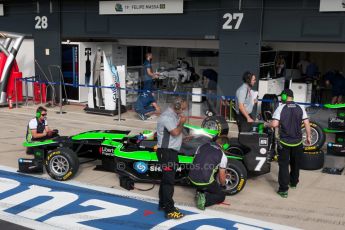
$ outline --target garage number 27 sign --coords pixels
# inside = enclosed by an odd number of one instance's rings
[[[235,30],[239,29],[240,26],[244,15],[243,13],[226,13],[223,15],[223,19],[226,19],[222,27],[222,29],[226,30],[230,30],[234,29]]]

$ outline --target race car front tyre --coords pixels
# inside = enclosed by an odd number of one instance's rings
[[[234,195],[240,192],[244,187],[246,183],[247,179],[247,171],[245,167],[241,161],[236,160],[232,159],[228,159],[228,163],[226,171],[226,184],[223,191],[227,195]]]
[[[311,143],[310,145],[306,145],[305,141],[306,137],[306,132],[305,127],[303,122],[302,125],[302,129],[303,143],[303,147],[304,151],[309,151],[314,152],[319,150],[320,149],[321,149],[325,142],[326,137],[320,125],[317,123],[313,121],[310,121],[311,135]]]
[[[71,150],[67,148],[58,148],[56,149],[48,152],[44,162],[45,162],[45,166],[46,170],[50,177],[56,180],[61,181],[65,181],[71,179],[77,172],[79,168],[79,160],[76,154]]]
[[[300,169],[307,170],[317,170],[322,168],[324,164],[324,153],[321,149],[320,151],[308,152],[303,152],[301,156],[299,164],[300,168]]]
[[[224,117],[220,116],[209,116],[211,117],[206,117],[203,121],[201,127],[213,130],[217,130],[220,136],[221,135],[227,135],[229,131],[229,126],[227,122]]]

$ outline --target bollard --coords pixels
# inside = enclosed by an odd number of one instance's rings
[[[187,123],[189,123],[189,116],[190,114],[189,111],[190,113],[189,108],[189,95],[190,95],[188,91],[187,94]]]
[[[26,79],[25,82],[25,95],[26,93],[25,105],[28,106],[28,83]]]
[[[60,85],[59,92],[60,90],[59,94],[61,95],[59,95],[60,99],[59,103],[60,101],[60,116],[62,113],[62,83],[60,80]]]
[[[13,107],[12,95],[10,94],[8,97],[8,105],[9,109],[12,109]]]
[[[40,91],[40,104],[42,104],[43,103],[42,98],[42,83],[39,83]]]
[[[15,104],[16,104],[15,108],[18,108],[18,104],[17,91],[17,78],[15,78],[14,81],[14,85],[15,99]]]
[[[121,119],[121,99],[120,101],[121,98],[120,89],[119,87],[117,91],[118,97],[118,120],[120,123]]]
[[[159,104],[160,100],[160,90],[157,90],[157,101]]]

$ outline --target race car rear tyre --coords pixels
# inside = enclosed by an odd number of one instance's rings
[[[238,143],[231,143],[230,141],[230,145],[229,148],[225,149],[225,154],[229,153],[234,155],[243,156],[245,155],[245,149],[244,149],[245,147]]]
[[[320,151],[308,152],[303,152],[300,159],[300,169],[307,170],[317,170],[322,168],[324,164],[324,153],[321,149]]]
[[[47,154],[44,162],[46,170],[50,177],[56,180],[61,181],[65,181],[71,179],[77,172],[79,168],[79,160],[75,152],[74,152],[68,148],[58,148],[56,149],[48,152]]]
[[[320,149],[321,149],[325,142],[326,138],[326,137],[320,125],[317,123],[313,121],[310,121],[311,135],[311,144],[309,145],[308,146],[305,142],[306,137],[306,133],[304,125],[304,123],[302,123],[302,127],[303,143],[303,147],[304,151],[309,151],[314,152],[319,150]]]
[[[227,135],[229,131],[229,126],[227,122],[224,117],[220,116],[213,116],[209,117],[206,117],[203,121],[201,127],[213,130],[217,130],[220,136],[221,135]]]
[[[231,159],[228,158],[228,163],[226,171],[226,176],[227,182],[225,187],[223,191],[227,195],[234,195],[240,192],[244,187],[246,183],[247,179],[247,171],[245,167],[242,162],[237,160]]]

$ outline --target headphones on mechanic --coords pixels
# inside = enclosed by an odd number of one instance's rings
[[[42,113],[43,110],[44,112],[44,108],[43,107],[39,107],[38,109],[37,107],[36,114],[36,118],[39,119],[41,117]]]
[[[253,74],[251,72],[247,71],[243,74],[242,78],[243,82],[249,84],[251,83],[251,81]]]
[[[221,146],[223,150],[227,150],[230,146],[230,144],[226,143]]]
[[[287,100],[288,96],[284,91],[281,95],[281,100],[284,104]]]
[[[228,143],[223,143],[225,144],[220,145],[222,144],[218,144],[221,148],[222,150],[226,151],[230,146],[230,144]],[[212,142],[213,142],[217,143],[217,139],[219,138],[223,138],[221,137],[220,137],[217,135],[212,138]]]
[[[41,111],[37,111],[36,114],[36,118],[40,118],[41,116]]]

